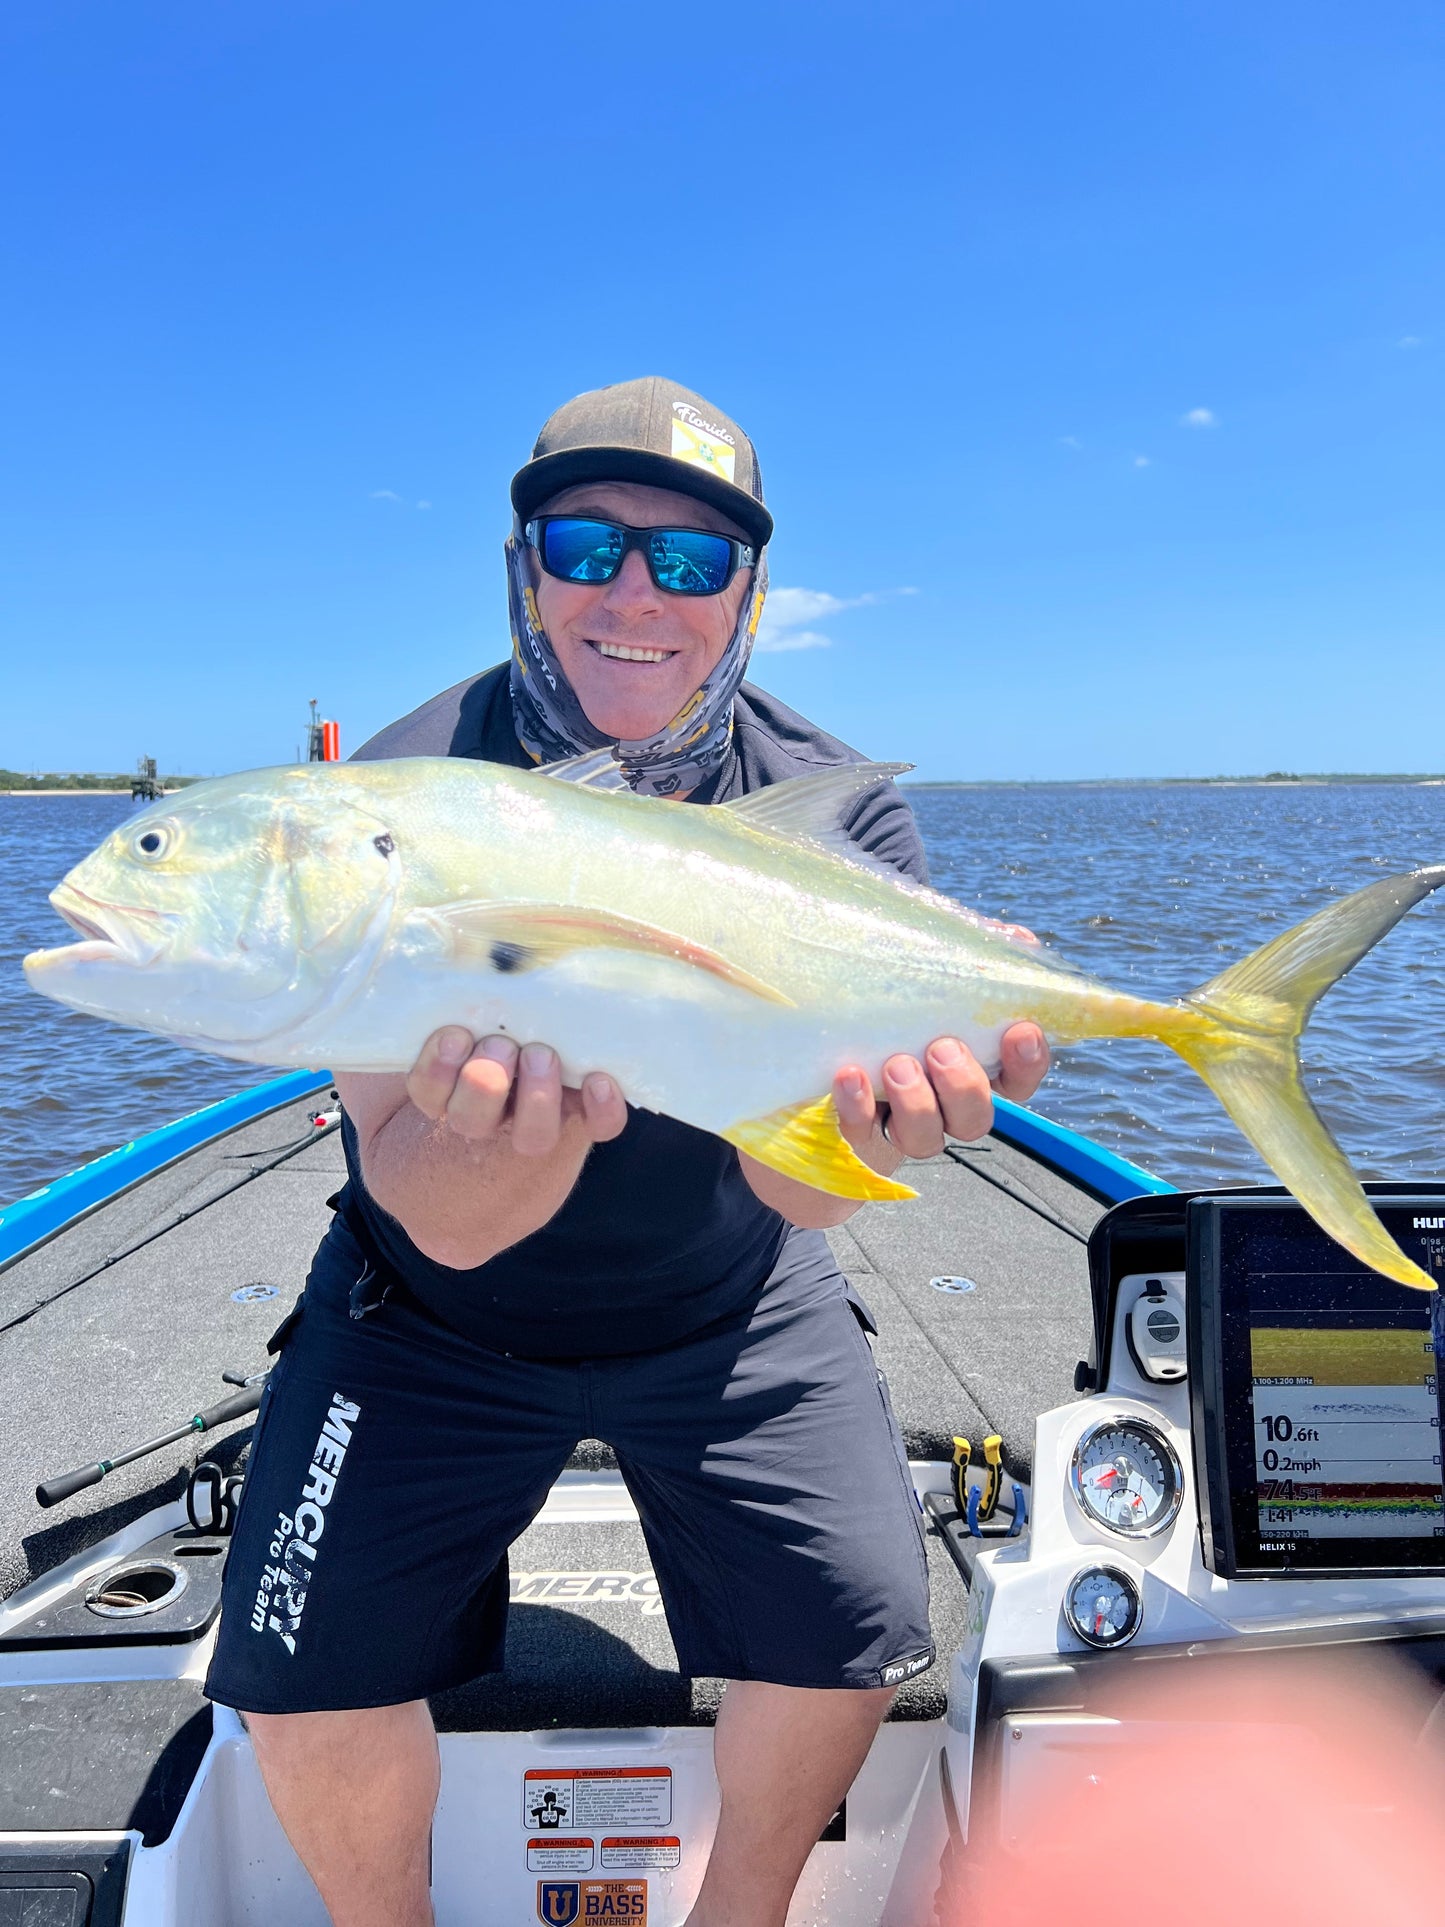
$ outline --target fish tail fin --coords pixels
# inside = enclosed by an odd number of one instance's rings
[[[1412,906],[1445,883],[1445,866],[1435,866],[1374,883],[1335,903],[1265,945],[1191,994],[1180,1009],[1189,1016],[1166,1038],[1214,1092],[1240,1130],[1321,1227],[1362,1262],[1404,1285],[1435,1290],[1437,1281],[1405,1255],[1376,1216],[1350,1164],[1312,1104],[1301,1078],[1297,1044],[1315,1004]]]

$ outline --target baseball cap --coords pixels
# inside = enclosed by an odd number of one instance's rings
[[[587,392],[562,405],[543,425],[530,460],[513,478],[510,497],[519,522],[526,522],[546,500],[570,486],[589,481],[631,481],[673,490],[705,501],[734,520],[758,548],[768,543],[774,521],[764,504],[761,476],[753,444],[732,419],[700,395],[664,378],[653,375]]]

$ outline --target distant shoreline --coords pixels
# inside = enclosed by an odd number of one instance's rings
[[[911,790],[960,790],[1058,788],[1137,788],[1198,786],[1221,787],[1259,787],[1274,788],[1387,785],[1402,786],[1445,787],[1445,775],[1416,773],[1328,774],[1175,777],[1022,779],[935,779],[901,783],[900,787]],[[127,795],[129,782],[104,787],[96,785],[80,788],[29,786],[19,789],[0,789],[0,797],[83,797]],[[199,779],[190,779],[161,791],[162,795],[176,794]]]
[[[74,797],[123,796],[130,794],[129,784],[103,787],[98,785],[84,788],[51,788],[32,786],[21,789],[0,790],[0,796],[16,797],[23,796],[51,797],[64,796]],[[179,789],[161,789],[161,796],[179,793]]]
[[[1084,788],[1131,788],[1192,786],[1285,788],[1378,785],[1445,787],[1445,775],[1397,773],[1372,774],[1322,774],[1242,776],[1037,779],[948,779],[905,782],[899,786],[907,789]]]

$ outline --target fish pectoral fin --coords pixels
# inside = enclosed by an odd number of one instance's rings
[[[481,958],[502,974],[542,967],[587,949],[607,948],[668,958],[704,971],[763,1000],[793,1008],[790,997],[716,951],[660,927],[613,912],[535,903],[468,903],[430,910],[429,917],[442,931],[452,955]]]
[[[878,1174],[865,1164],[841,1134],[832,1095],[775,1111],[768,1116],[744,1121],[719,1133],[727,1142],[770,1169],[831,1195],[866,1201],[912,1199],[918,1195],[912,1188]]]

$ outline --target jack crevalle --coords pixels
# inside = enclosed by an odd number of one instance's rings
[[[572,1085],[593,1069],[613,1074],[629,1101],[717,1133],[764,1164],[838,1196],[877,1199],[916,1195],[866,1168],[839,1134],[829,1089],[837,1067],[858,1061],[878,1080],[885,1057],[956,1033],[993,1072],[1008,1024],[1033,1018],[1056,1044],[1103,1036],[1150,1037],[1173,1048],[1205,1080],[1254,1147],[1324,1229],[1362,1261],[1404,1284],[1434,1285],[1388,1236],[1302,1086],[1296,1044],[1314,1004],[1409,908],[1445,881],[1445,865],[1382,880],[1334,903],[1171,1005],[1117,992],[957,905],[872,865],[835,827],[847,802],[904,765],[859,765],[781,783],[724,806],[699,807],[632,796],[604,750],[537,773],[456,758],[280,768],[213,780],[159,801],[121,826],[55,890],[50,901],[86,940],[24,960],[31,986],[74,1007],[246,1062],[352,1071],[405,1071],[430,1033],[445,1023],[552,1044]]]

